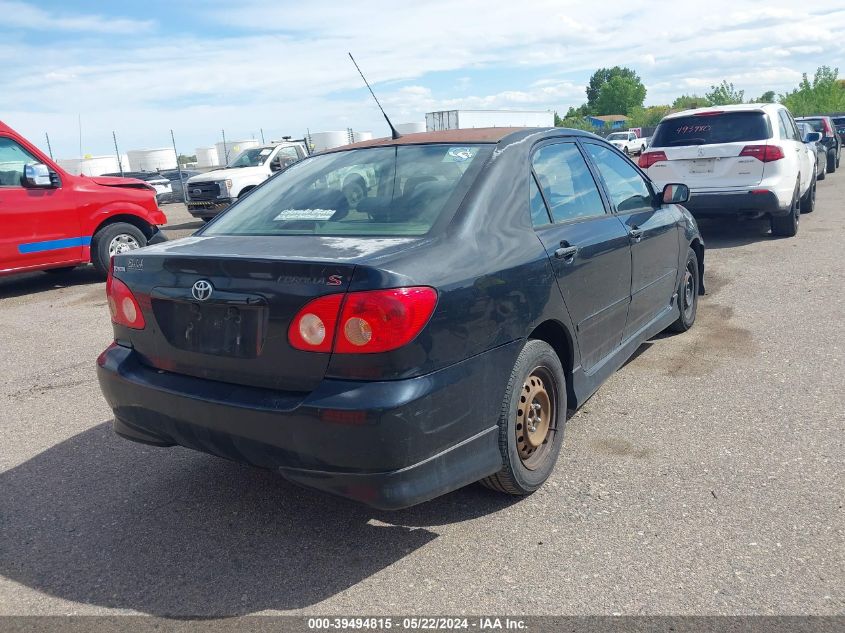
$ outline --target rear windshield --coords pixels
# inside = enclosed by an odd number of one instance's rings
[[[731,112],[704,116],[690,116],[667,119],[658,126],[651,143],[651,147],[666,147],[766,140],[772,136],[766,116],[760,112]]]
[[[426,234],[439,218],[454,211],[492,151],[492,145],[439,145],[428,145],[367,148],[317,155],[293,165],[244,198],[205,229],[202,235],[249,235],[412,236]]]

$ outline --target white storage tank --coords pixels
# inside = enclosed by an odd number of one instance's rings
[[[423,122],[409,122],[397,124],[395,126],[396,130],[401,134],[408,134],[426,132],[426,124],[423,120]]]
[[[218,165],[224,166],[231,162],[243,151],[260,145],[259,141],[253,139],[228,141],[228,138],[224,145],[222,141],[215,144],[216,151],[218,159]]]
[[[218,166],[220,164],[217,151],[215,147],[201,147],[195,149],[195,152],[197,160],[197,168],[206,168]]]
[[[354,130],[353,135],[353,142],[358,142],[365,141],[373,139],[373,133],[369,131],[363,131],[359,132]]]
[[[349,144],[349,135],[347,130],[341,131],[329,131],[317,132],[310,135],[313,152],[318,152],[337,147],[343,146]]]
[[[109,173],[120,174],[120,165],[116,156],[112,155],[104,156],[87,156],[81,159],[58,159],[57,163],[68,172],[75,175],[98,176]],[[124,171],[129,171],[129,160],[124,154],[121,158]]]
[[[432,112],[426,114],[426,131],[434,131],[456,129],[498,127],[535,127],[539,128],[554,127],[554,113],[550,111],[485,110],[450,110],[446,111]]]
[[[133,171],[153,171],[177,168],[176,156],[172,148],[162,148],[158,149],[138,150],[131,150],[127,152],[130,163]]]

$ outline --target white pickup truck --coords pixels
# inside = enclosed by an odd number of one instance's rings
[[[643,152],[648,145],[648,138],[639,137],[636,132],[632,130],[611,133],[606,139],[610,143],[627,154],[639,154]]]
[[[198,175],[188,179],[185,185],[188,211],[194,216],[207,221],[229,206],[240,197],[260,184],[276,172],[305,157],[307,153],[303,143],[294,141],[286,141],[247,149],[238,154],[226,167]]]

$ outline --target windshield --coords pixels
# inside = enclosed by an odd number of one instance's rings
[[[228,166],[229,168],[261,166],[273,151],[273,147],[257,147],[245,150],[238,155]]]
[[[764,140],[772,137],[765,114],[761,112],[726,112],[712,115],[694,115],[667,119],[660,123],[652,139],[651,147],[664,147],[726,143]]]
[[[611,141],[616,140],[627,140],[628,138],[628,133],[611,133],[607,138],[607,140]]]
[[[441,216],[454,212],[492,150],[492,145],[438,145],[379,147],[342,151],[319,155],[304,160],[285,170],[238,203],[203,231],[203,235],[298,235],[307,234],[331,236],[413,236],[426,234]]]

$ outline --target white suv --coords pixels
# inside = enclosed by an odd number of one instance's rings
[[[639,164],[660,189],[667,183],[679,182],[689,185],[691,197],[685,205],[694,216],[738,215],[755,217],[770,216],[773,235],[792,236],[797,233],[799,213],[812,211],[815,201],[816,178],[814,156],[804,143],[789,111],[781,104],[744,104],[694,109],[671,114],[662,120],[652,138],[649,148],[639,157]]]

